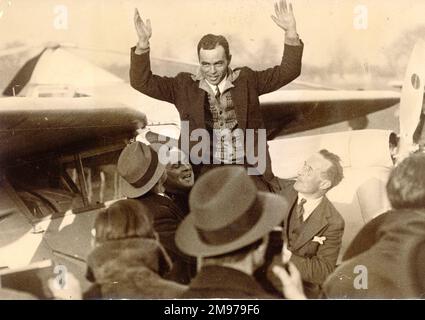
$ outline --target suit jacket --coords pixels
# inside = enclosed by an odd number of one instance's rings
[[[299,76],[301,69],[301,59],[304,45],[296,46],[285,45],[284,54],[280,65],[261,71],[254,71],[247,67],[238,69],[231,73],[233,87],[229,88],[233,103],[239,128],[243,130],[265,128],[260,108],[259,96],[276,90],[287,84]],[[148,96],[174,104],[179,112],[181,120],[189,122],[189,131],[200,128],[206,129],[205,120],[205,107],[206,91],[200,88],[200,82],[199,78],[188,73],[180,73],[175,77],[163,77],[152,74],[150,64],[149,51],[140,55],[134,53],[135,48],[131,49],[130,82],[132,87]],[[275,188],[279,188],[271,169],[271,163],[269,154],[267,149],[266,156],[266,171],[263,175],[268,182],[274,180]],[[192,145],[198,143],[192,141]]]
[[[425,278],[423,270],[425,263],[425,209],[406,209],[390,211],[383,214],[372,220],[361,229],[359,233],[350,245],[350,257],[342,263],[326,281],[323,286],[324,290],[324,296],[328,298],[373,299],[423,299],[425,295]]]
[[[364,252],[370,248],[378,241],[379,237],[379,230],[381,226],[385,221],[389,217],[390,217],[394,214],[390,211],[377,216],[366,224],[353,239],[344,254],[342,261],[348,260]]]
[[[184,216],[186,216],[189,212],[189,194],[190,190],[186,192],[177,193],[173,193],[168,191],[165,192],[171,198],[173,202],[179,209]]]
[[[136,198],[149,208],[150,212],[152,212],[154,220],[154,229],[158,234],[160,241],[173,261],[173,267],[169,274],[164,275],[165,278],[184,284],[189,283],[191,278],[195,275],[196,269],[196,259],[188,256],[181,252],[176,246],[174,237],[178,226],[187,214],[182,212],[179,208],[170,198],[150,192],[148,193],[138,198]]]
[[[252,276],[251,276],[235,269],[219,266],[206,266],[201,268],[197,276],[193,279],[188,288],[179,298],[187,299],[192,298],[232,298],[234,299],[277,298],[265,292]]]
[[[342,217],[328,199],[325,195],[321,202],[304,223],[305,225],[303,231],[293,243],[291,261],[297,267],[301,274],[306,286],[310,287],[313,291],[317,291],[316,286],[320,286],[336,267],[337,260],[341,246],[342,238],[345,224]],[[293,188],[293,182],[283,186],[282,194],[292,206],[296,205],[297,193]],[[281,254],[274,256],[274,257],[268,272],[269,278],[275,287],[280,289],[282,287],[279,279],[271,272],[271,268],[276,264],[281,264]],[[283,241],[288,241],[289,236],[288,232],[289,228],[289,212],[285,216],[283,224]],[[312,241],[315,236],[327,238],[322,244]]]

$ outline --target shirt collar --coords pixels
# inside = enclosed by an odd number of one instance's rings
[[[221,93],[223,93],[228,89],[234,87],[233,82],[239,77],[240,71],[241,70],[233,70],[230,68],[228,68],[227,74],[225,78],[221,81],[219,85],[218,85]],[[216,90],[215,85],[213,85],[209,84],[203,76],[199,69],[196,75],[192,74],[192,80],[195,81],[199,81],[199,88],[204,90],[210,93],[212,92],[215,96]]]
[[[216,87],[218,86],[219,89],[221,93],[223,93],[225,89],[227,78],[227,74],[218,85],[214,85],[208,82],[209,81],[205,79],[205,81],[210,88],[211,88],[212,92],[216,93]]]
[[[323,196],[318,198],[313,199],[307,197],[301,193],[298,193],[297,205],[298,204],[299,204],[301,200],[301,199],[305,199],[306,201],[303,206],[304,210],[304,214],[303,215],[304,221],[308,218],[321,202],[323,198]]]

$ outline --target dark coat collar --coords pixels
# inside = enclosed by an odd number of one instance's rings
[[[356,238],[350,246],[356,246],[351,255],[350,259],[344,261],[328,279],[324,285],[326,296],[330,298],[404,299],[423,299],[425,290],[425,278],[423,273],[425,245],[425,209],[404,209],[387,212],[375,218],[363,227]],[[360,265],[368,270],[368,290],[356,290],[353,285],[353,268]]]
[[[137,199],[143,203],[146,204],[151,205],[155,208],[162,206],[168,207],[168,208],[178,219],[182,220],[187,214],[188,213],[183,212],[179,206],[173,200],[168,194],[162,195],[153,192],[149,192],[138,198]]]
[[[253,277],[238,270],[232,268],[220,266],[204,266],[190,284],[190,288],[197,290],[216,290],[214,289],[224,290],[228,289],[233,292],[240,292],[242,297],[270,298],[274,298],[266,293]]]

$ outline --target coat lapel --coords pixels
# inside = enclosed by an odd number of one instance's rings
[[[194,95],[193,105],[192,103],[193,108],[191,107],[189,108],[189,112],[190,112],[196,124],[195,128],[190,128],[190,130],[197,128],[205,128],[205,101],[207,92],[201,89],[198,89],[195,96]]]
[[[292,183],[287,186],[284,186],[281,194],[280,195],[284,197],[288,202],[290,204],[289,209],[289,211],[285,214],[284,219],[284,240],[288,242],[289,236],[289,217],[294,205],[295,205],[297,198],[297,193],[293,188],[293,183]]]
[[[238,123],[238,127],[241,129],[246,129],[247,123],[247,107],[248,101],[246,101],[247,93],[247,88],[242,85],[238,85],[240,86],[236,86],[230,90],[232,97],[233,103],[235,110],[236,116]]]
[[[304,229],[297,239],[294,244],[294,250],[297,250],[309,241],[311,241],[315,235],[317,235],[322,229],[328,225],[327,212],[325,209],[328,201],[325,196],[322,201],[312,213],[308,219],[306,220]]]

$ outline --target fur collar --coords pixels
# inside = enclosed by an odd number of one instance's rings
[[[110,241],[103,243],[94,249],[88,259],[88,266],[94,277],[95,283],[90,290],[89,298],[135,299],[154,298],[174,298],[180,295],[187,287],[164,279],[160,277],[162,261],[164,256],[162,248],[155,239],[148,239],[134,238],[129,239]]]
[[[132,238],[128,239],[109,241],[105,242],[96,247],[91,253],[88,258],[88,266],[91,270],[97,283],[110,280],[116,280],[127,276],[128,272],[135,272],[142,269],[149,270],[154,273],[159,273],[163,267],[161,264],[164,264],[163,253],[158,244],[157,240],[151,239]]]

